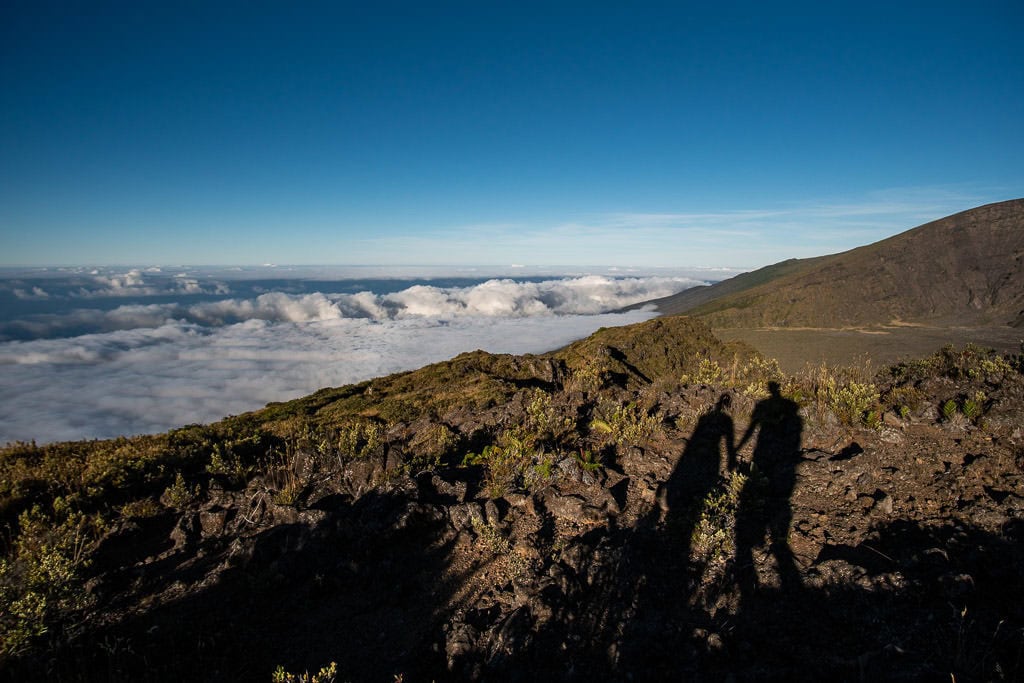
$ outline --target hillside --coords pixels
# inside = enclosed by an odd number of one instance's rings
[[[1024,360],[974,348],[951,349],[868,376],[843,368],[790,377],[744,344],[719,341],[699,319],[669,317],[603,331],[552,354],[519,357],[473,352],[416,371],[337,388],[209,425],[113,441],[10,445],[0,450],[0,618],[0,678],[7,680],[88,681],[701,680],[1021,680],[1024,627]]]
[[[896,323],[922,323],[946,326],[1024,326],[1024,200],[1018,199],[975,208],[921,226],[879,242],[835,255],[779,263],[706,287],[697,288],[654,302],[663,314],[684,313],[702,318],[715,329],[775,327],[839,328]]]

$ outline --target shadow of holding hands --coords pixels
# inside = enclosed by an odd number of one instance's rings
[[[552,620],[534,636],[531,645],[490,678],[497,680],[523,680],[526,672],[556,676],[562,680],[855,681],[884,680],[1018,680],[1024,673],[1024,541],[1024,525],[1015,525],[1003,537],[963,524],[924,525],[906,520],[882,521],[857,547],[824,544],[817,558],[807,558],[801,571],[788,540],[793,519],[792,501],[802,450],[803,425],[797,405],[772,384],[769,397],[755,405],[748,428],[736,443],[727,394],[699,419],[664,488],[663,511],[656,510],[631,526],[593,530],[582,539],[589,561],[572,571],[561,565],[558,572],[572,577]],[[746,473],[735,513],[734,554],[723,561],[701,560],[694,546],[704,502],[726,494],[730,470]],[[738,451],[756,437],[749,463],[739,463]],[[756,555],[775,561],[756,566]]]

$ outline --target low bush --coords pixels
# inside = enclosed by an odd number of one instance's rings
[[[22,513],[18,519],[19,533],[7,558],[0,560],[0,663],[6,658],[24,652],[35,638],[46,633],[58,620],[66,631],[74,627],[72,615],[79,613],[90,604],[91,598],[82,586],[81,571],[88,563],[88,556],[102,529],[94,519],[65,508],[62,499],[57,499],[53,513],[44,513],[38,505]]]

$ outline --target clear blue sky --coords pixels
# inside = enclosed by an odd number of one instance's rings
[[[745,267],[849,248],[978,204],[1024,195],[1024,2],[989,1],[748,3],[493,2],[84,2],[6,1],[0,9],[0,264],[209,263],[727,265]]]

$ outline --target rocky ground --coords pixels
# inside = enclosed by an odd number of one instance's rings
[[[851,413],[837,397],[858,382],[838,374],[786,379],[774,398],[763,376],[739,371],[738,351],[689,328],[687,345],[630,345],[603,338],[553,356],[497,362],[478,355],[445,369],[478,389],[483,376],[503,382],[501,400],[475,401],[479,394],[463,388],[466,401],[438,404],[432,414],[385,421],[380,439],[363,436],[353,458],[317,439],[296,440],[279,466],[242,477],[226,477],[224,463],[162,489],[160,500],[110,519],[81,574],[91,605],[75,614],[75,625],[40,636],[33,647],[4,661],[3,674],[12,680],[269,680],[276,667],[302,673],[336,662],[340,681],[509,680],[1022,680],[1024,673],[1024,379],[1016,362],[973,351],[943,353],[874,378],[875,400]],[[347,392],[301,404],[309,416],[323,416]],[[377,386],[377,398],[398,396],[400,378]],[[683,331],[648,322],[655,339]],[[380,404],[360,402],[360,415],[380,415]],[[723,393],[731,405],[714,409]],[[370,382],[359,395],[375,395]]]

